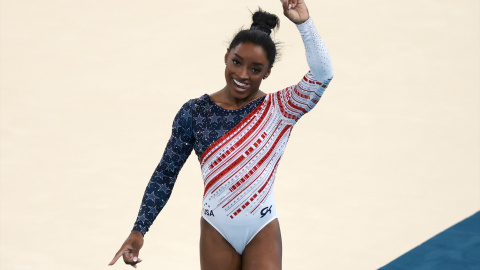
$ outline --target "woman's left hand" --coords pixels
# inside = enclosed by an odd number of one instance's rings
[[[289,19],[296,24],[300,24],[303,23],[309,19],[309,13],[304,1],[302,0],[280,0],[282,4],[284,12],[284,15]]]

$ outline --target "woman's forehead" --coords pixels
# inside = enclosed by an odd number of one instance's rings
[[[249,60],[255,62],[264,63],[268,63],[267,54],[263,48],[259,45],[257,45],[249,42],[247,43],[241,43],[235,47],[229,52],[232,57],[235,56],[241,59],[242,60]]]

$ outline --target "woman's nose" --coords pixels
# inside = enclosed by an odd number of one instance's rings
[[[238,76],[242,79],[248,79],[248,77],[247,68],[241,68],[241,70],[239,72]]]

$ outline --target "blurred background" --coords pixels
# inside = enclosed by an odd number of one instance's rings
[[[297,83],[308,70],[303,45],[296,27],[283,16],[280,1],[267,0],[225,1],[146,1],[0,0],[0,269],[105,269],[131,230],[147,183],[161,157],[170,134],[173,117],[187,100],[220,90],[225,84],[223,59],[228,42],[240,28],[250,26],[252,13],[258,6],[281,17],[281,27],[274,37],[282,43],[282,57],[260,89],[269,93]],[[333,61],[335,77],[316,108],[300,120],[294,129],[276,177],[275,194],[283,241],[284,269],[377,269],[436,234],[480,210],[480,2],[475,0],[339,1],[306,1],[307,6],[320,34],[326,43]],[[199,226],[203,185],[197,157],[192,154],[180,174],[171,199],[145,237],[139,269],[199,269]],[[111,269],[129,269],[120,261]]]

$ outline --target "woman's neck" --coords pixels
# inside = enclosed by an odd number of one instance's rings
[[[232,110],[240,109],[253,101],[266,95],[263,91],[259,90],[255,92],[243,99],[238,99],[230,95],[226,86],[224,88],[210,95],[211,100],[219,106],[225,109]]]

